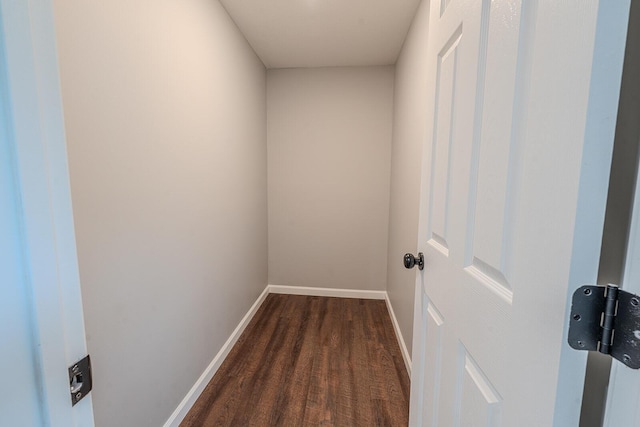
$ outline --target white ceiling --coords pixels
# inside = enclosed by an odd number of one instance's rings
[[[394,64],[420,0],[220,0],[267,68],[311,67],[326,66],[358,66]]]

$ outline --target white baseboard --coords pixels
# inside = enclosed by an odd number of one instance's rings
[[[334,297],[384,300],[386,297],[386,291],[368,290],[343,289],[331,288],[305,287],[278,285],[268,285],[269,292],[279,294],[301,295]]]
[[[396,317],[391,303],[387,293],[385,291],[385,299],[395,332],[401,351],[404,361],[409,377],[411,377],[412,365],[411,356],[408,351]]]
[[[267,286],[240,322],[229,338],[219,351],[182,401],[164,424],[164,427],[178,427],[214,375],[253,317],[269,293],[269,286]]]

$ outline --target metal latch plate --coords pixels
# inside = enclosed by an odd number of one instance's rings
[[[72,406],[74,406],[90,392],[92,388],[92,380],[91,363],[89,355],[69,367],[69,378]]]

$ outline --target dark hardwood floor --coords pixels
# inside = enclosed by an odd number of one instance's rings
[[[217,426],[404,426],[408,425],[409,380],[386,306],[385,301],[269,294],[266,299],[230,353],[182,423],[180,427]]]

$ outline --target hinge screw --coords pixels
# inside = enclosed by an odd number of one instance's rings
[[[633,306],[638,306],[639,304],[639,300],[636,298],[632,298],[631,301],[630,301]]]
[[[592,293],[591,289],[585,289],[584,292],[585,295],[590,295]]]
[[[631,357],[629,355],[625,354],[624,353],[623,358],[624,363],[628,364],[631,360]]]
[[[82,396],[82,394],[83,393],[79,392],[75,395],[76,400],[80,400]]]
[[[581,316],[579,314],[575,314],[573,317],[574,320],[579,321],[581,320]]]
[[[584,343],[581,341],[577,341],[578,346],[583,347],[584,347]]]

